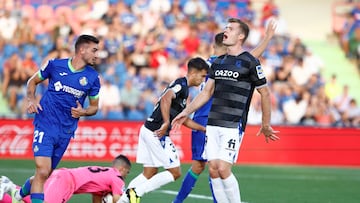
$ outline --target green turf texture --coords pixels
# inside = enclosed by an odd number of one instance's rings
[[[346,203],[358,203],[360,200],[360,168],[311,167],[295,166],[289,166],[237,165],[232,169],[240,184],[242,201],[250,203]],[[25,179],[33,173],[33,162],[29,160],[8,160],[0,159],[0,175],[5,175],[9,177],[17,184],[22,184]],[[153,192],[146,194],[142,199],[141,203],[170,203],[181,184],[182,178],[175,182],[167,185]],[[200,177],[192,193],[191,194],[199,196],[186,198],[185,203],[208,203],[213,201],[209,199],[211,195],[208,186],[207,170]],[[105,166],[109,164],[102,162],[76,162],[62,161],[59,167],[73,167],[91,165],[98,165]],[[75,196],[68,202],[73,203],[92,202],[89,194]],[[142,171],[142,167],[134,163],[132,169],[126,181],[127,183],[134,177]],[[183,175],[188,169],[190,164],[182,164]]]

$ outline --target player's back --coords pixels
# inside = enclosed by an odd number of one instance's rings
[[[176,95],[174,99],[172,99],[170,110],[170,121],[176,117],[186,106],[186,102],[189,94],[189,89],[187,83],[187,79],[184,77],[180,78],[179,78],[174,81],[166,88],[162,94],[169,90],[169,91],[173,91]],[[149,129],[153,131],[157,129],[159,129],[163,122],[161,110],[160,105],[160,101],[162,96],[160,96],[160,98],[154,109],[153,113],[151,115],[147,120],[144,125]]]
[[[113,192],[117,194],[121,194],[125,186],[124,180],[122,178],[118,170],[112,167],[92,166],[82,167],[71,169],[66,169],[72,174],[75,184],[75,194],[83,193],[106,194],[110,192]]]

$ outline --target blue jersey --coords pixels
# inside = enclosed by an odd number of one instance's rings
[[[212,98],[210,98],[207,102],[194,113],[193,120],[200,124],[204,126],[207,124],[202,122],[201,122],[196,119],[199,117],[208,117],[208,113],[209,114],[212,102]],[[212,56],[207,60],[207,64],[208,63],[210,67],[212,63],[217,57],[218,56]],[[200,86],[200,91],[202,91],[208,78],[208,75],[205,80]],[[204,121],[202,118],[201,121]]]
[[[48,63],[42,67],[38,74],[41,79],[49,79],[48,88],[42,97],[40,101],[43,111],[39,111],[39,114],[35,114],[34,123],[35,126],[59,126],[60,133],[70,134],[72,136],[77,127],[78,121],[80,119],[71,117],[71,107],[77,107],[76,101],[79,101],[82,106],[87,96],[91,99],[97,99],[98,97],[100,86],[99,76],[96,70],[94,70],[90,65],[80,70],[75,70],[71,64],[71,59],[54,59],[48,61]]]

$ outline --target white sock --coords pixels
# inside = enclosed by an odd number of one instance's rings
[[[138,176],[131,180],[131,181],[128,186],[128,188],[134,188],[140,185],[141,185],[148,180],[143,174],[143,173],[139,174]]]
[[[241,202],[240,191],[237,179],[236,178],[232,173],[228,178],[222,180],[224,186],[224,190],[226,195],[229,200],[230,203],[239,203]]]
[[[131,181],[128,186],[128,188],[134,188],[138,186],[143,184],[144,183],[148,180],[143,174],[144,173],[140,173],[138,176],[131,180]],[[126,193],[124,193],[120,198],[117,203],[128,203],[129,201],[129,200]]]
[[[169,183],[175,181],[174,177],[173,176],[169,171],[166,170],[162,172],[155,175],[147,181],[144,183],[135,187],[135,190],[138,196],[142,196],[147,193],[155,190],[159,188],[164,185]]]
[[[226,196],[224,192],[224,186],[222,181],[220,177],[218,178],[211,178],[211,181],[215,198],[216,198],[216,201],[220,203],[223,202],[228,202],[228,198]]]

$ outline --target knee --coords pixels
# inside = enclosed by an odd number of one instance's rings
[[[205,167],[205,162],[197,164],[193,164],[191,168],[192,172],[194,172],[196,174],[200,174],[204,171]]]
[[[231,167],[225,165],[221,165],[220,167],[219,165],[218,172],[221,178],[225,178],[229,176],[230,176],[231,172]]]
[[[45,180],[50,176],[51,170],[52,169],[41,168],[37,168],[36,171],[35,175],[35,179],[38,179]]]
[[[214,165],[209,165],[209,173],[211,178],[217,178],[219,176],[218,172],[218,168]]]
[[[176,169],[169,170],[169,171],[173,176],[174,180],[176,180],[181,177],[181,172],[180,168],[176,168]]]

